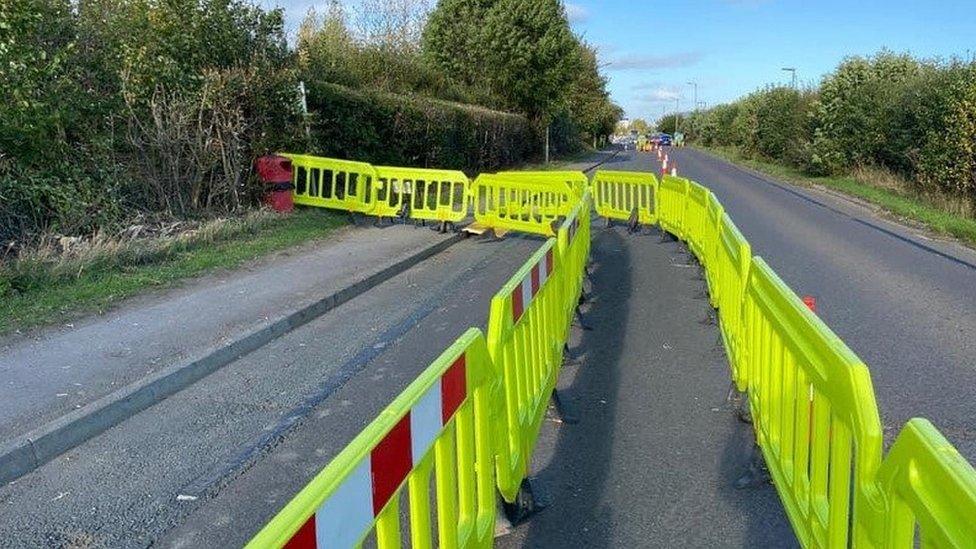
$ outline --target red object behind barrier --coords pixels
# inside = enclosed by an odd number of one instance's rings
[[[258,158],[255,162],[255,167],[259,177],[266,186],[266,192],[263,202],[277,212],[289,212],[293,210],[292,182],[292,162],[287,158],[275,155],[267,155]]]

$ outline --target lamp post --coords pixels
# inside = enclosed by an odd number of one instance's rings
[[[792,73],[791,74],[791,86],[794,90],[796,87],[796,68],[794,67],[785,67],[780,70],[784,71]]]

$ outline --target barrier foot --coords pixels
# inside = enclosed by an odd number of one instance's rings
[[[585,290],[586,289],[581,289],[579,297],[577,302],[577,306],[585,303],[591,301],[591,293]]]
[[[608,229],[612,228],[612,219],[609,217],[607,217],[605,221],[605,228]]]
[[[751,414],[751,409],[749,405],[748,395],[737,390],[734,380],[730,385],[727,401],[733,404],[736,418],[743,423],[752,424],[753,420]]]
[[[772,482],[771,476],[763,458],[761,450],[757,444],[753,444],[753,447],[748,466],[746,472],[733,483],[734,488],[739,489],[758,487]]]
[[[529,479],[523,479],[514,501],[510,503],[503,501],[504,514],[513,527],[518,525],[543,509],[537,502]]]
[[[628,234],[633,234],[639,231],[639,211],[635,208],[632,212],[628,219],[627,227],[628,229]]]
[[[586,324],[583,319],[582,314],[578,307],[574,309],[574,314],[575,320],[574,324],[575,324],[583,330],[586,331],[592,331],[592,327]]]
[[[552,389],[551,398],[559,420],[562,423],[573,425],[579,423],[579,418],[570,412],[561,398],[557,389]]]

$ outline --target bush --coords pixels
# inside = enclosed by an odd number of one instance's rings
[[[308,102],[312,118],[312,148],[315,153],[352,159],[367,158],[378,164],[383,164],[460,169],[472,172],[490,170],[520,162],[538,153],[543,145],[527,119],[521,116],[426,98],[350,89],[324,82],[309,84]]]
[[[721,105],[695,116],[691,138],[710,146],[734,146],[746,153],[788,163],[814,175],[845,173],[865,167],[889,171],[909,181],[915,193],[941,195],[961,213],[976,211],[976,62],[953,60],[946,62],[917,60],[908,55],[882,51],[871,57],[853,57],[844,60],[835,71],[824,78],[818,90],[798,92],[787,88],[772,88],[755,92],[729,105]]]

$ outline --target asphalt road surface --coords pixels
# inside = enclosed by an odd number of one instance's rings
[[[815,296],[818,315],[869,365],[884,427],[886,444],[890,444],[907,419],[919,416],[929,418],[972,464],[976,459],[976,252],[955,243],[932,238],[922,231],[887,221],[870,208],[821,190],[796,188],[738,167],[703,152],[686,148],[672,151],[681,175],[712,189],[753,247],[753,253],[762,256],[798,294]],[[607,167],[611,169],[660,169],[652,154],[628,151]]]
[[[158,404],[143,411],[0,489],[0,545],[7,547],[142,547],[155,543],[203,507],[215,508],[226,518],[207,540],[189,546],[240,546],[432,361],[469,327],[485,325],[491,297],[540,245],[541,239],[513,236],[502,241],[467,239],[225,367]]]

